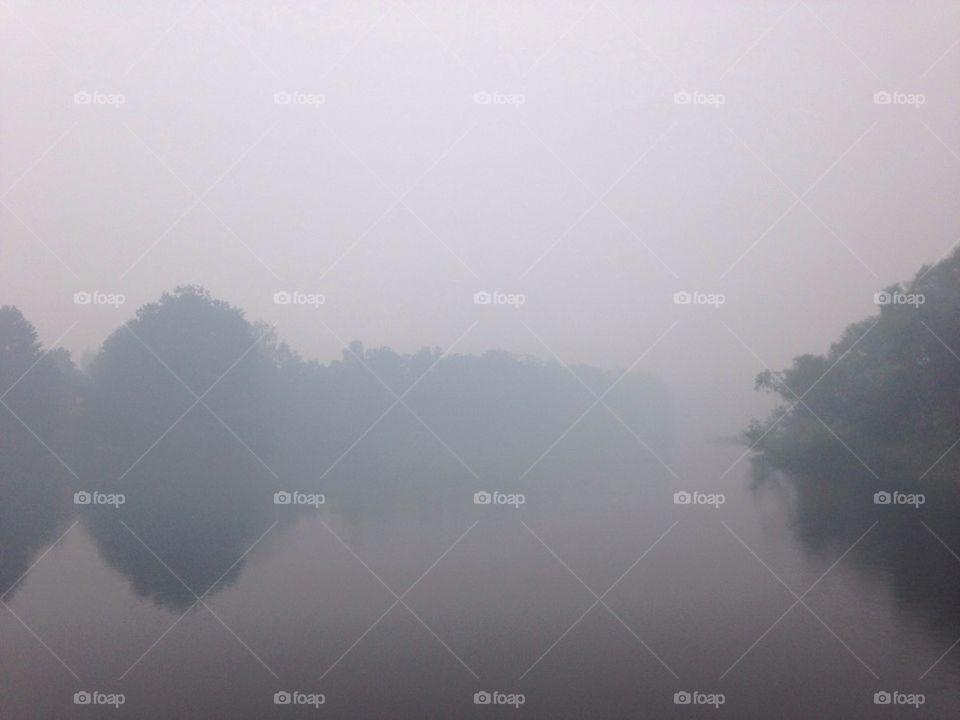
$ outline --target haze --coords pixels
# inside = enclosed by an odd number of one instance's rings
[[[44,4],[11,2],[3,9],[2,132],[2,301],[19,305],[48,344],[63,344],[80,359],[141,304],[179,284],[197,283],[270,324],[299,352],[325,361],[340,355],[342,338],[411,352],[422,346],[448,347],[477,322],[455,348],[462,353],[495,348],[611,368],[631,366],[675,320],[677,324],[641,365],[671,384],[694,423],[694,401],[722,401],[716,432],[765,406],[750,391],[751,376],[764,367],[719,321],[725,322],[766,365],[780,368],[801,351],[822,351],[848,322],[872,311],[872,293],[945,254],[957,239],[960,133],[955,107],[960,55],[953,51],[960,11],[954,3],[688,3],[428,3],[200,3]],[[76,290],[123,293],[127,301],[119,310],[73,306]],[[720,310],[674,306],[677,290],[723,293],[727,302]],[[325,295],[321,310],[274,306],[273,293],[285,289]],[[478,289],[525,294],[521,310],[473,305]],[[872,94],[882,90],[925,94],[923,106],[875,106]],[[674,105],[673,93],[684,90],[723,94],[720,107]],[[77,91],[124,94],[122,107],[73,104]],[[279,91],[323,95],[323,105],[274,105]],[[523,95],[522,105],[473,103],[479,91]]]
[[[264,717],[283,712],[275,692],[326,693],[331,717],[480,717],[483,692],[524,693],[528,717],[677,716],[685,691],[724,692],[726,717],[870,717],[884,699],[924,692],[930,716],[956,716],[960,587],[956,578],[960,347],[960,4],[953,2],[470,0],[0,2],[0,604],[0,716],[80,717],[75,693],[94,688],[126,694],[124,717]]]

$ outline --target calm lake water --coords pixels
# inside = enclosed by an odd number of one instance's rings
[[[860,507],[805,510],[794,493],[770,485],[754,490],[747,460],[718,480],[744,449],[705,441],[669,456],[677,478],[643,449],[585,469],[560,452],[521,480],[483,480],[453,471],[385,496],[351,486],[349,469],[321,487],[298,489],[326,494],[322,507],[274,505],[275,480],[248,487],[239,495],[131,498],[120,508],[73,506],[70,489],[52,489],[66,509],[37,539],[31,525],[3,527],[5,547],[31,544],[32,568],[3,598],[10,609],[0,608],[0,717],[11,720],[31,718],[500,717],[573,718],[673,717],[798,718],[957,717],[960,648],[945,655],[960,635],[956,588],[960,562],[935,536],[923,508],[875,508],[866,496]],[[720,506],[674,504],[674,493],[683,490],[725,494]],[[474,492],[524,493],[523,505],[474,505]],[[923,706],[876,706],[877,692],[922,694]],[[74,693],[121,693],[123,706],[75,705]],[[324,700],[321,706],[274,704],[275,693],[287,691],[300,702]],[[698,693],[692,706],[675,704],[675,693]],[[477,692],[500,693],[490,705],[474,704]]]

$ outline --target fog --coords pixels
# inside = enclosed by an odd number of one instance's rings
[[[76,354],[94,348],[139,306],[178,284],[197,283],[270,324],[302,354],[329,361],[350,339],[410,352],[422,346],[446,347],[477,322],[458,347],[464,353],[496,348],[612,368],[629,366],[676,320],[678,324],[643,364],[699,402],[710,397],[725,408],[724,425],[754,409],[748,381],[761,364],[718,320],[725,322],[768,366],[779,367],[806,350],[822,351],[849,321],[872,311],[872,293],[944,254],[956,242],[959,126],[954,110],[960,67],[952,45],[960,17],[955,4],[709,3],[474,3],[455,8],[443,3],[240,3],[6,4],[4,15],[3,249],[2,300],[19,304],[48,343],[59,342]],[[273,293],[285,289],[324,294],[327,303],[317,312],[274,306]],[[672,305],[677,290],[724,293],[727,303],[716,313]],[[472,293],[486,289],[527,296],[518,313],[473,306]],[[122,293],[127,301],[118,311],[73,306],[75,290]],[[723,94],[723,106],[675,106],[672,94],[683,90]],[[874,92],[924,93],[923,106],[874,106]],[[77,91],[123,94],[124,105],[73,105]],[[323,105],[275,106],[274,93],[286,91],[323,96]],[[522,95],[522,104],[475,105],[475,92]]]
[[[721,601],[723,661],[707,662],[700,647],[651,659],[651,671],[714,680],[762,629],[748,622],[771,591],[745,578],[777,581],[749,556],[778,557],[794,591],[804,590],[871,524],[873,506],[845,514],[847,490],[821,488],[822,478],[860,478],[871,491],[893,491],[948,472],[960,420],[936,403],[951,396],[953,265],[960,236],[960,5],[954,2],[693,1],[463,2],[28,2],[4,0],[0,13],[0,306],[16,306],[48,354],[23,352],[7,337],[0,395],[11,415],[3,461],[6,547],[0,575],[23,606],[61,591],[53,566],[61,552],[132,593],[111,603],[138,636],[85,653],[82,639],[63,630],[78,609],[58,607],[12,625],[32,659],[45,652],[32,636],[59,637],[71,669],[121,654],[127,667],[167,625],[149,613],[185,613],[205,590],[246,618],[266,656],[243,670],[245,679],[292,657],[320,667],[312,642],[344,648],[373,620],[334,592],[345,630],[318,638],[262,625],[255,610],[271,603],[246,573],[267,583],[278,568],[275,547],[230,566],[273,523],[277,509],[259,497],[297,487],[332,499],[323,522],[277,519],[286,544],[302,550],[333,534],[396,570],[388,585],[399,594],[465,529],[461,494],[528,485],[530,528],[556,528],[548,543],[599,594],[668,527],[656,504],[681,489],[723,492],[736,499],[687,548],[720,542],[750,570],[735,571],[743,593]],[[890,540],[886,583],[866,560],[832,597],[848,630],[874,650],[884,645],[848,616],[882,587],[889,602],[867,608],[872,621],[904,620],[921,671],[953,642],[955,590],[913,575],[909,551],[929,534]],[[505,627],[537,636],[519,652],[507,636],[458,629],[435,594],[437,635],[482,647],[461,684],[510,655],[506,686],[569,624],[525,597],[516,608],[497,598]],[[658,649],[674,644],[686,618],[707,622],[710,596],[696,578],[722,579],[719,568],[680,571],[687,605],[636,597],[634,622],[666,617]],[[29,662],[2,688],[10,717],[27,717],[43,682],[63,683],[62,667]],[[342,716],[382,716],[389,692],[355,703],[364,683],[353,675],[327,694]],[[130,494],[122,525],[102,513],[79,514],[63,497],[97,489]],[[775,429],[778,401],[794,407],[836,366],[840,370],[807,399],[838,456],[823,452],[797,413]],[[227,712],[222,704],[165,706],[147,671],[131,691],[142,714]],[[877,292],[909,281],[927,300],[922,321],[878,305]],[[924,516],[951,548],[952,494],[926,488],[942,514]],[[611,678],[605,701],[575,707],[610,718],[632,706],[613,691],[635,680]],[[456,602],[489,621],[483,592],[462,576]],[[753,682],[754,702],[727,711],[789,715],[765,690]],[[893,675],[857,663],[826,635],[836,672]],[[750,496],[780,471],[798,479],[783,498]],[[923,346],[903,374],[875,372],[870,358],[889,359]],[[808,354],[825,356],[813,371],[801,363],[755,390],[755,378]],[[410,617],[376,661],[393,657],[422,626]],[[446,697],[437,705],[404,704],[411,716],[441,707],[452,718],[475,708]],[[289,612],[304,617],[316,590],[303,587],[284,596]],[[543,550],[521,524],[486,535],[507,556],[513,531]],[[542,698],[557,690],[532,687],[525,712],[559,712]],[[874,343],[844,329],[864,319],[883,320]],[[599,537],[640,542],[600,561]],[[422,666],[459,670],[438,642]],[[171,576],[136,554],[145,547],[178,568]],[[616,654],[617,642],[595,635],[589,652]],[[812,665],[822,650],[796,635],[797,649]],[[229,636],[197,641],[210,656],[222,642],[236,650]],[[534,569],[516,557],[506,585]],[[916,424],[895,421],[919,397]],[[823,711],[814,701],[791,708],[800,717]],[[19,316],[8,314],[0,330],[22,332]],[[858,701],[832,711],[870,716]],[[404,556],[391,536],[417,549]],[[755,451],[773,466],[747,462]]]

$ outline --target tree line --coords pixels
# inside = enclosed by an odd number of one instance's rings
[[[187,585],[200,594],[279,516],[272,497],[278,491],[316,492],[336,499],[336,512],[355,517],[394,512],[403,504],[425,513],[449,503],[468,503],[476,490],[508,489],[575,422],[577,426],[530,471],[525,483],[586,484],[599,473],[631,475],[637,468],[613,462],[637,441],[594,413],[576,421],[595,400],[585,385],[598,394],[617,383],[607,400],[636,433],[665,454],[669,454],[669,400],[663,386],[649,376],[562,365],[498,351],[475,355],[446,354],[432,347],[408,354],[352,343],[335,362],[307,361],[278,338],[270,326],[247,319],[243,311],[197,287],[186,285],[144,306],[110,335],[81,371],[64,349],[43,349],[33,325],[13,306],[0,309],[0,451],[0,534],[5,535],[0,580],[14,582],[38,550],[78,515],[105,559],[127,576],[136,591],[175,608],[190,604],[194,598],[133,539],[121,519],[159,556],[171,562]],[[122,508],[75,507],[75,492],[123,493]]]

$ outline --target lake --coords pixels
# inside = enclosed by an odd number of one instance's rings
[[[956,605],[960,564],[923,506],[882,507],[850,490],[846,501],[809,508],[789,483],[757,483],[741,446],[693,439],[656,457],[638,443],[587,467],[565,452],[550,454],[523,478],[474,478],[462,468],[379,494],[351,482],[350,468],[275,504],[276,481],[243,479],[243,492],[168,498],[162,484],[145,505],[132,496],[121,505],[74,505],[68,489],[49,484],[61,512],[44,527],[10,524],[2,529],[6,548],[27,547],[28,573],[7,571],[0,624],[0,716],[11,719],[64,717],[209,718],[637,717],[844,718],[957,716],[960,649],[949,652],[960,636]],[[90,705],[75,705],[74,694],[89,692]]]

